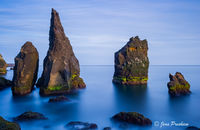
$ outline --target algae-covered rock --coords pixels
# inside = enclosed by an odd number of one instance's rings
[[[38,52],[36,48],[35,48],[31,42],[26,42],[22,47],[19,53],[15,58],[14,74],[13,78],[13,82],[12,91],[14,95],[24,95],[29,93],[33,90],[35,83],[37,79],[38,68],[39,62]]]
[[[64,30],[62,26],[60,21],[59,14],[53,9],[52,8],[51,18],[51,22],[49,34],[49,49],[47,53],[47,55],[44,60],[43,68],[43,72],[41,78],[38,80],[37,85],[40,89],[40,94],[45,95],[57,95],[66,93],[70,92],[70,90],[74,89],[83,88],[86,86],[82,78],[80,78],[80,70],[79,63],[73,52],[72,47],[69,40],[65,35]]]
[[[1,90],[5,88],[10,87],[12,85],[12,81],[9,80],[4,78],[5,77],[0,77],[0,90]]]
[[[21,121],[36,120],[44,120],[49,119],[42,114],[37,112],[27,111],[29,112],[25,112],[18,116],[13,119],[16,121]]]
[[[0,74],[6,74],[7,72],[6,67],[7,69],[7,65],[1,54],[0,55]]]
[[[0,130],[21,130],[20,126],[16,123],[12,122],[10,122],[4,119],[0,116]]]
[[[140,40],[138,36],[137,35],[134,39],[133,36],[125,46],[115,53],[115,72],[113,78],[113,82],[118,84],[127,85],[134,85],[147,84],[148,76],[149,61],[148,58],[147,53],[148,49],[148,45],[146,40]]]
[[[112,117],[112,118],[116,120],[125,122],[139,125],[144,126],[152,125],[152,121],[149,119],[143,116],[143,115],[136,112],[121,112],[117,114]]]
[[[191,93],[190,88],[190,84],[185,80],[183,75],[179,72],[175,72],[177,73],[173,76],[172,74],[169,74],[170,82],[169,81],[167,85],[168,87],[168,92],[173,96],[177,96],[189,94]]]

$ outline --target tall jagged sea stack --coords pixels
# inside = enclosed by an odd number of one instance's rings
[[[86,86],[82,78],[80,78],[80,72],[79,63],[73,52],[72,47],[69,40],[65,35],[64,30],[61,24],[60,20],[59,15],[56,11],[56,10],[52,9],[51,16],[51,22],[49,34],[49,49],[47,53],[47,55],[44,60],[43,68],[43,72],[41,77],[38,81],[37,86],[40,87],[40,94],[45,95],[50,95],[61,94],[70,92],[70,90],[79,88],[83,88]]]
[[[13,78],[13,82],[12,91],[14,95],[24,95],[30,93],[33,89],[34,86],[37,79],[38,68],[39,62],[39,57],[37,49],[35,48],[31,42],[26,42],[22,47],[19,53],[15,58],[14,74]]]
[[[137,35],[134,39],[133,36],[125,46],[115,53],[115,72],[113,78],[113,82],[117,84],[126,85],[136,85],[147,84],[148,76],[149,60],[147,54],[148,49],[148,45],[146,40],[140,40],[138,36]]]

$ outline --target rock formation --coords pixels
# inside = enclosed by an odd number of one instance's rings
[[[52,98],[49,99],[49,102],[62,102],[69,101],[69,100],[66,96],[60,95],[62,96],[59,96]]]
[[[38,81],[37,86],[40,87],[40,94],[45,95],[53,95],[66,93],[70,92],[70,90],[79,88],[83,88],[86,86],[82,78],[78,77],[80,76],[80,72],[79,63],[73,52],[72,47],[69,40],[65,35],[64,30],[62,26],[60,21],[59,14],[53,9],[52,8],[51,18],[51,22],[49,36],[49,49],[47,53],[47,55],[44,60],[43,68],[43,72],[41,77]]]
[[[170,82],[169,81],[167,85],[168,87],[168,92],[173,96],[177,96],[189,94],[191,93],[190,88],[190,84],[185,80],[183,75],[179,72],[175,72],[177,73],[173,76],[172,74],[169,74]]]
[[[29,93],[33,90],[35,83],[37,79],[37,77],[39,61],[37,49],[33,46],[31,42],[26,42],[22,47],[19,53],[15,58],[14,74],[13,78],[13,82],[12,91],[14,95],[24,95]]]
[[[118,84],[127,85],[136,85],[147,84],[148,76],[148,72],[149,62],[147,54],[148,49],[148,45],[146,40],[140,40],[138,36],[134,37],[136,38],[130,38],[129,42],[121,49],[115,53],[115,72],[113,78],[113,82]]]
[[[85,122],[76,121],[74,122],[69,122],[67,125],[66,124],[67,128],[74,130],[94,130],[98,128],[97,124],[93,123],[89,123]]]
[[[8,80],[3,77],[0,77],[0,90],[1,90],[8,87],[12,86],[12,81]]]
[[[16,123],[12,122],[10,122],[4,119],[0,116],[0,130],[21,130],[20,126]]]
[[[18,116],[13,119],[16,121],[21,121],[36,120],[44,120],[49,119],[42,114],[37,112],[27,111],[29,112],[25,112]]]
[[[143,116],[143,115],[136,112],[121,112],[117,114],[112,117],[112,119],[125,122],[139,125],[144,126],[152,125],[152,121],[149,119]]]
[[[6,71],[7,65],[1,54],[0,55],[0,74],[6,74],[7,70]]]

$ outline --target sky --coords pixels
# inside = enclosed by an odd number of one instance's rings
[[[200,0],[0,0],[0,51],[7,63],[14,63],[14,58],[19,52],[22,45],[27,41],[31,41],[39,51],[40,65],[43,65],[43,60],[46,55],[49,45],[49,33],[51,9],[52,8],[56,9],[59,13],[66,35],[70,41],[76,56],[78,59],[81,65],[114,65],[114,53],[124,46],[128,41],[130,37],[138,36],[142,39],[147,39],[149,48],[148,54],[151,65],[200,65]]]

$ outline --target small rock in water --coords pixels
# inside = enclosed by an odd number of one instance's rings
[[[143,116],[143,115],[136,112],[121,112],[117,114],[112,117],[112,118],[116,120],[125,122],[139,125],[144,126],[152,125],[152,121],[149,119]]]
[[[183,75],[179,72],[175,72],[177,73],[173,76],[172,74],[169,74],[170,82],[168,82],[167,87],[168,85],[168,90],[169,94],[173,96],[177,96],[189,94],[191,93],[190,88],[190,84],[185,80]]]
[[[194,126],[190,126],[185,129],[187,130],[200,130],[200,128]]]
[[[24,112],[24,113],[14,118],[15,121],[20,121],[35,120],[42,120],[49,119],[42,114],[37,112],[27,111],[29,112]]]
[[[12,122],[10,122],[4,119],[0,116],[0,130],[21,130],[20,126],[19,125],[19,124]]]
[[[70,122],[66,125],[67,127],[67,128],[75,130],[94,130],[98,128],[97,124],[93,123],[82,122],[78,121],[72,121],[74,122]]]
[[[12,81],[8,80],[3,77],[0,77],[0,90],[4,90],[3,89],[8,87],[11,86],[12,86]]]
[[[104,127],[103,130],[111,130],[111,127]]]
[[[50,97],[49,102],[58,102],[69,101],[69,99],[65,96],[56,96],[58,97],[51,98]]]

